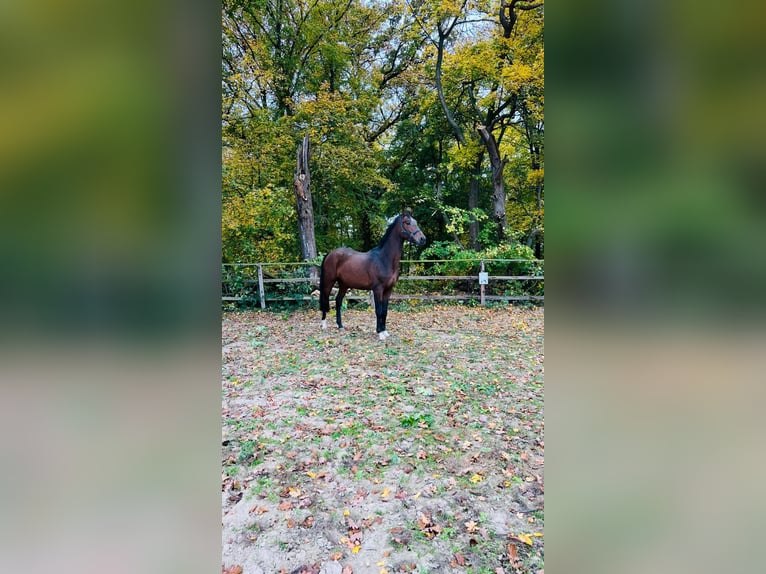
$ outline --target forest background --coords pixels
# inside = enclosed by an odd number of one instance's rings
[[[386,219],[407,205],[430,239],[424,251],[408,255],[432,258],[451,258],[464,256],[542,258],[544,253],[544,3],[519,0],[223,0],[222,117],[222,263],[298,261],[301,257],[293,183],[296,169],[296,150],[306,134],[311,142],[311,188],[316,246],[319,256],[343,244],[364,251],[373,248],[386,228]]]

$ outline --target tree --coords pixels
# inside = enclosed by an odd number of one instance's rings
[[[309,136],[305,135],[302,143],[298,147],[296,169],[293,185],[296,199],[296,207],[301,254],[304,261],[312,261],[317,257],[317,253],[314,228],[314,218],[310,184],[310,171],[309,167],[310,153]],[[317,268],[312,266],[309,271],[312,283],[318,285],[319,278]]]
[[[415,215],[429,230],[430,239],[489,249],[504,241],[522,241],[541,249],[544,229],[543,16],[541,3],[520,0],[325,0],[223,0],[222,83],[224,253],[227,260],[313,259],[307,227],[309,203],[313,213],[315,253],[324,253],[342,244],[362,250],[374,246],[385,228],[385,219],[405,205],[414,207]],[[296,169],[295,151],[307,135],[311,143],[311,172]],[[310,185],[305,200],[300,198],[301,172]]]
[[[518,49],[530,38],[526,36],[520,39],[514,36],[514,29],[519,19],[519,11],[526,12],[543,8],[542,2],[533,3],[522,0],[502,0],[493,27],[493,32],[477,42],[464,41],[459,34],[460,29],[474,31],[487,22],[481,11],[485,7],[483,2],[462,1],[456,2],[423,2],[416,17],[425,33],[435,48],[434,83],[442,109],[460,147],[470,143],[465,131],[478,135],[489,160],[491,168],[493,219],[497,227],[497,239],[502,242],[507,236],[506,196],[504,177],[504,170],[507,160],[501,153],[501,142],[509,125],[520,120],[519,111],[527,95],[526,79],[516,73],[522,68],[526,71],[530,64],[525,61],[516,62],[516,51],[526,54],[531,51]],[[479,180],[484,152],[475,152],[472,176],[468,198],[469,211],[478,207]],[[472,247],[477,248],[475,222],[470,233]],[[453,78],[445,78],[444,70],[446,64],[450,69]],[[542,50],[542,34],[540,26],[539,38],[535,38]],[[448,101],[448,92],[453,95],[452,102]],[[534,58],[538,54],[532,50],[531,54]]]

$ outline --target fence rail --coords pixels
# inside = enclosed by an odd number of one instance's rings
[[[417,265],[447,264],[462,265],[471,263],[479,265],[479,274],[469,275],[401,275],[398,281],[467,281],[479,284],[479,293],[472,292],[448,295],[440,294],[392,294],[391,300],[427,300],[431,301],[446,300],[479,300],[483,306],[486,301],[544,301],[544,295],[494,295],[485,293],[485,286],[493,282],[519,282],[544,281],[544,274],[502,275],[490,275],[484,271],[487,263],[519,263],[539,265],[540,270],[545,260],[509,259],[462,259],[460,260],[402,260],[402,267]],[[270,269],[300,268],[315,265],[308,262],[291,262],[289,263],[247,263],[223,264],[224,272],[224,288],[227,284],[226,268],[236,271],[251,268],[257,269],[257,277],[243,278],[238,281],[244,287],[251,288],[257,284],[260,307],[265,309],[267,302],[302,302],[319,300],[315,292],[310,295],[300,294],[290,296],[266,294],[266,285],[311,283],[310,276],[286,277],[269,277],[263,275]],[[249,297],[243,294],[228,294],[222,293],[222,302],[239,302]],[[356,294],[351,290],[345,299],[360,301],[371,301],[371,294],[362,295]]]

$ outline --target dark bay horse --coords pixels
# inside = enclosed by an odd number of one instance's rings
[[[334,284],[338,282],[338,292],[336,298],[336,319],[339,329],[343,328],[341,320],[341,303],[348,289],[372,290],[374,297],[377,325],[376,330],[381,341],[387,338],[386,323],[388,304],[392,290],[399,276],[399,268],[404,242],[408,240],[417,245],[422,245],[427,241],[425,236],[410,213],[406,212],[397,216],[389,225],[378,245],[369,252],[359,252],[349,248],[339,248],[327,254],[323,260],[320,273],[320,309],[322,313],[322,328],[326,330],[326,315],[330,310],[329,297]]]

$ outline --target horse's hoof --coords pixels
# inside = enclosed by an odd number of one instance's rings
[[[322,330],[326,330],[327,328],[327,324],[326,320],[322,320],[321,326]]]
[[[390,335],[386,332],[388,331],[383,331],[379,333],[379,340],[382,340],[380,341],[387,339],[389,336]]]

